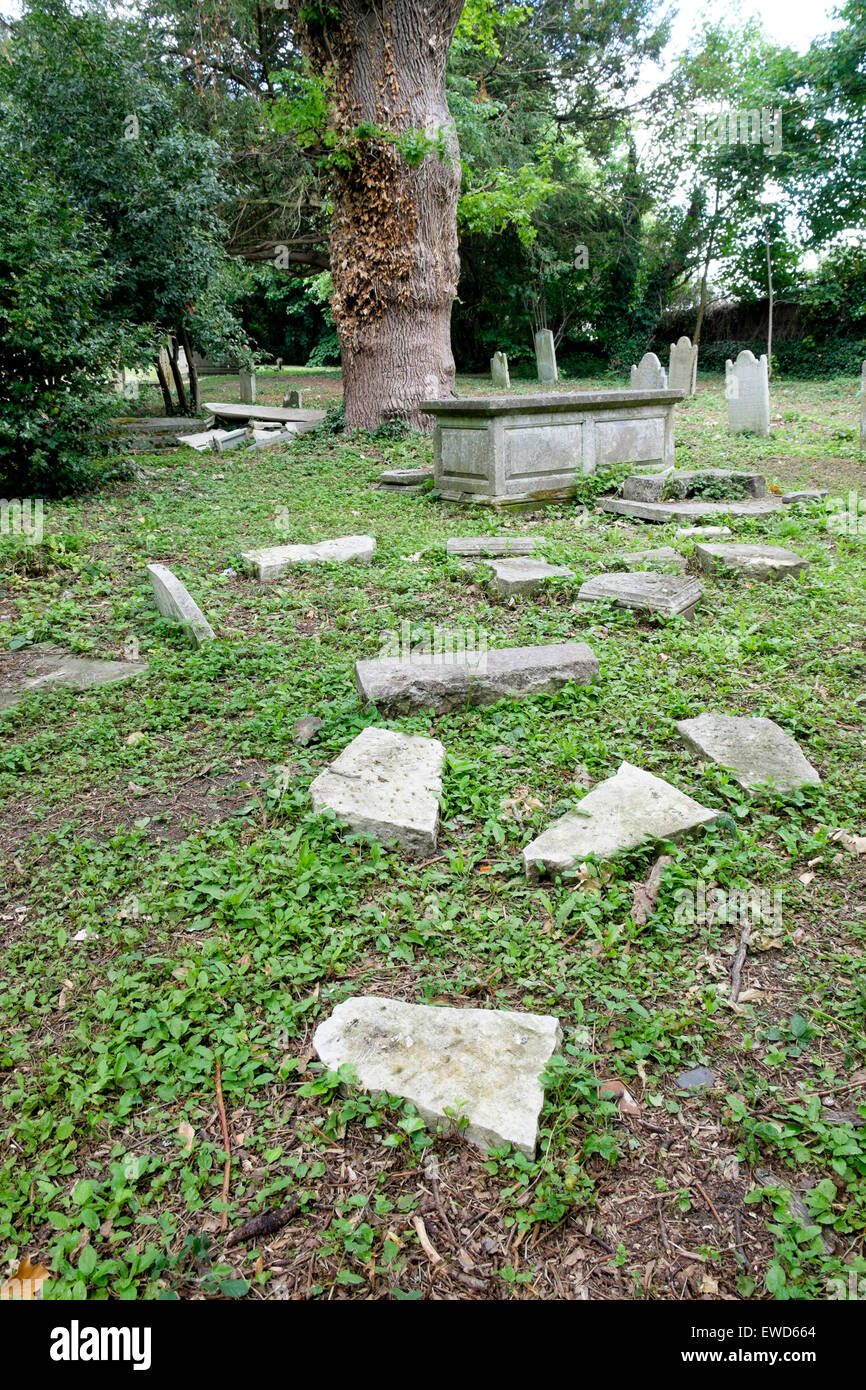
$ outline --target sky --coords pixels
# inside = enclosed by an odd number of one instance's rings
[[[745,18],[756,16],[760,18],[770,38],[803,51],[814,38],[836,26],[830,15],[837,6],[836,0],[729,0],[721,7],[716,0],[679,0],[677,18],[674,26],[672,48],[677,49],[683,47],[693,26],[698,21],[708,17],[717,22],[720,18],[733,18],[738,12]]]

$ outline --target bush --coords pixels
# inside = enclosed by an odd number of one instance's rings
[[[0,189],[0,496],[63,494],[87,489],[118,467],[117,448],[106,432],[106,418],[116,407],[116,399],[105,390],[105,380],[118,365],[129,336],[120,326],[102,323],[99,304],[110,288],[110,274],[101,263],[100,237],[45,174],[0,150],[7,174]]]

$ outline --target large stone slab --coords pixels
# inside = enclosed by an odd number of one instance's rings
[[[216,636],[213,629],[185,587],[168,568],[160,564],[147,564],[147,571],[157,607],[162,616],[184,625],[191,642],[197,647]]]
[[[774,580],[799,575],[809,569],[808,561],[783,547],[761,544],[744,544],[726,543],[712,544],[700,543],[695,545],[695,556],[705,573],[728,569],[739,571],[753,578]]]
[[[578,592],[578,599],[589,602],[608,601],[624,607],[630,607],[667,615],[690,615],[703,593],[700,581],[652,571],[639,570],[627,573],[605,573],[586,582]]]
[[[696,388],[696,378],[698,351],[698,346],[692,344],[688,336],[681,336],[677,343],[670,346],[668,380],[670,388],[683,391],[687,395],[693,394]]]
[[[750,350],[745,349],[739,353],[735,363],[728,359],[726,363],[726,396],[729,426],[733,433],[750,432],[767,437],[770,432],[769,382],[768,363],[766,354],[757,359]]]
[[[658,357],[653,352],[648,352],[643,356],[639,365],[631,365],[630,384],[632,389],[646,388],[651,389],[668,389],[667,375]]]
[[[540,382],[549,384],[557,381],[558,375],[554,338],[552,331],[548,329],[542,329],[535,333],[534,342],[537,367],[537,377]]]
[[[387,844],[393,842],[415,854],[424,855],[436,850],[444,748],[438,740],[409,735],[371,726],[363,730],[311,784],[310,793],[316,814],[328,807],[355,831]]]
[[[623,568],[630,571],[646,569],[667,570],[682,573],[685,567],[685,561],[682,555],[672,547],[664,547],[618,553],[611,558],[611,568]]]
[[[596,499],[596,505],[600,510],[627,516],[637,520],[661,524],[674,520],[687,520],[714,517],[735,517],[760,518],[771,515],[782,508],[781,498],[773,495],[758,498],[649,502],[631,501],[621,497],[603,496]]]
[[[526,557],[518,557],[511,559],[492,560],[490,564],[493,574],[491,586],[494,591],[504,597],[530,595],[542,589],[550,582],[559,578],[574,580],[574,574],[568,567],[551,565],[543,560]]]
[[[376,548],[376,538],[368,535],[354,535],[335,538],[313,544],[285,545],[241,553],[246,564],[255,569],[260,582],[269,582],[278,578],[293,566],[305,564],[334,563],[353,561],[370,562]]]
[[[126,662],[80,657],[48,643],[40,643],[33,647],[0,656],[0,710],[11,708],[27,695],[44,689],[63,688],[79,691],[125,681],[148,672],[148,664],[141,662]]]
[[[582,685],[592,684],[598,676],[598,659],[586,644],[574,642],[547,646],[534,646],[486,651],[357,661],[355,668],[356,687],[363,703],[375,705],[381,713],[389,717],[419,710],[441,713],[471,705],[487,706],[506,698],[519,698],[556,692],[571,680]]]
[[[297,433],[304,433],[317,427],[325,418],[326,412],[321,410],[287,408],[259,405],[252,403],[208,402],[202,407],[210,412],[214,417],[231,422],[274,422],[282,424],[293,423],[297,426]]]
[[[597,785],[580,802],[576,810],[568,813],[529,844],[523,851],[525,870],[531,882],[543,873],[563,872],[573,868],[589,857],[606,860],[618,852],[635,848],[647,841],[675,839],[694,828],[712,823],[719,813],[702,805],[667,782],[624,761],[614,776]]]
[[[510,375],[508,365],[507,355],[501,351],[497,351],[491,359],[490,364],[492,383],[494,387],[510,389]]]
[[[820,784],[821,778],[817,771],[807,760],[795,739],[767,717],[741,717],[707,712],[699,717],[677,722],[677,729],[687,745],[701,757],[733,771],[743,788],[753,789],[769,783],[778,791],[789,791],[805,785]]]
[[[362,1085],[373,1093],[397,1095],[411,1102],[431,1130],[457,1134],[486,1150],[510,1144],[531,1159],[535,1155],[538,1119],[544,1100],[540,1076],[562,1037],[556,1017],[509,1011],[419,1005],[367,995],[347,999],[317,1028],[312,1042],[320,1059],[332,1071],[351,1063]]]
[[[544,544],[544,538],[522,537],[481,537],[450,538],[446,543],[446,554],[465,557],[486,557],[516,555],[521,556],[534,554],[538,544]]]

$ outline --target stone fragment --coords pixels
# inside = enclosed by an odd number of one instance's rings
[[[542,329],[535,333],[534,341],[538,380],[543,383],[555,383],[558,378],[558,373],[553,332],[548,329]]]
[[[631,571],[645,569],[674,570],[680,573],[684,572],[685,562],[682,556],[672,546],[618,553],[611,558],[611,568],[624,568]]]
[[[350,1063],[364,1088],[376,1094],[394,1094],[411,1102],[430,1130],[456,1134],[486,1150],[510,1144],[531,1160],[535,1156],[538,1120],[544,1099],[540,1076],[562,1037],[556,1017],[500,1010],[417,1005],[368,995],[347,999],[317,1028],[312,1042],[320,1059],[331,1071]]]
[[[794,504],[802,502],[821,502],[829,495],[827,489],[805,489],[807,490],[794,491],[782,494],[781,500],[785,504]]]
[[[224,431],[210,429],[196,433],[178,434],[176,438],[179,445],[190,447],[201,452],[213,450],[215,441]]]
[[[673,473],[674,469],[668,468],[662,471],[629,475],[623,482],[620,489],[620,494],[625,500],[643,502],[661,502],[665,494],[665,484],[668,477]]]
[[[434,479],[434,470],[431,466],[408,469],[386,469],[380,474],[379,482],[382,486],[399,488],[419,486]]]
[[[687,395],[693,394],[696,388],[696,377],[698,353],[698,346],[692,344],[688,336],[681,336],[677,343],[670,345],[668,384],[670,389],[683,391]]]
[[[250,431],[244,427],[231,430],[215,430],[212,446],[216,454],[222,454],[243,446],[250,440]]]
[[[714,480],[740,489],[740,496],[758,498],[766,496],[767,491],[765,475],[736,470],[707,468],[691,470],[673,471],[666,480],[665,496],[673,500],[680,500],[694,497],[696,489],[702,486],[706,480]]]
[[[352,561],[370,562],[376,548],[376,539],[367,535],[353,535],[331,539],[313,544],[303,544],[272,547],[242,553],[242,558],[246,564],[255,569],[260,582],[268,582],[276,579],[293,566],[300,564],[333,563]]]
[[[719,812],[703,806],[665,781],[624,761],[614,776],[599,784],[580,801],[577,808],[557,821],[524,849],[523,856],[527,878],[535,881],[540,872],[553,873],[568,871],[589,857],[606,860],[620,851],[633,849],[648,841],[675,839],[685,832],[714,821]]]
[[[319,717],[307,716],[295,722],[293,726],[293,740],[297,745],[306,746],[316,739],[319,733],[324,726],[323,722]]]
[[[675,1083],[678,1089],[699,1091],[713,1087],[716,1079],[712,1071],[705,1067],[698,1067],[677,1076]]]
[[[475,537],[453,538],[446,541],[446,553],[450,555],[472,557],[516,555],[533,555],[539,544],[544,545],[544,538],[520,537]]]
[[[699,580],[639,570],[628,573],[608,573],[600,575],[584,583],[578,593],[578,599],[585,601],[613,601],[619,606],[630,607],[670,615],[690,615],[704,592]]]
[[[14,653],[8,653],[0,657],[0,710],[14,707],[25,695],[45,689],[64,688],[78,691],[121,682],[146,673],[149,669],[147,663],[94,659],[77,656],[49,643],[41,643]]]
[[[732,716],[715,713],[705,713],[695,718],[677,722],[677,729],[686,744],[699,756],[734,772],[740,785],[749,790],[768,784],[778,791],[789,791],[807,785],[820,784],[821,779],[817,771],[807,760],[795,739],[769,718]]]
[[[731,528],[724,526],[691,526],[676,529],[675,540],[706,541],[719,540],[732,536]]]
[[[147,564],[147,571],[157,607],[162,616],[182,624],[185,628],[192,643],[198,648],[205,641],[215,638],[214,631],[186,588],[168,568],[160,564]]]
[[[700,543],[695,546],[695,556],[703,570],[707,573],[728,569],[739,571],[752,578],[773,580],[799,575],[809,569],[808,561],[783,547],[760,544],[737,544],[731,543],[709,544]]]
[[[373,704],[386,718],[419,710],[442,713],[469,705],[487,706],[506,698],[519,698],[555,692],[571,681],[584,685],[592,684],[598,676],[598,660],[587,644],[573,643],[435,655],[365,660],[356,662],[355,677],[359,696],[365,704]]]
[[[631,389],[668,389],[668,380],[667,375],[658,357],[653,352],[648,352],[643,357],[639,365],[631,367],[630,380]]]
[[[528,595],[538,592],[549,582],[558,578],[574,579],[574,573],[567,567],[552,565],[543,560],[526,557],[519,557],[512,559],[491,560],[490,564],[493,574],[491,585],[495,592],[504,597]]]
[[[385,843],[395,842],[412,853],[422,855],[435,852],[437,838],[444,748],[438,740],[408,735],[377,727],[368,727],[361,732],[311,784],[310,791],[315,813],[330,809],[353,830]]]
[[[632,501],[621,497],[603,496],[596,499],[596,506],[603,511],[629,516],[638,520],[656,523],[664,523],[674,520],[689,520],[722,516],[756,518],[767,517],[783,507],[780,497],[769,495],[761,498],[698,500],[651,502]]]
[[[287,424],[282,428],[253,428],[251,432],[252,440],[256,449],[260,450],[278,445],[284,445],[290,442],[296,437],[298,432],[297,427],[291,424]]]
[[[726,363],[726,396],[729,426],[733,433],[750,432],[767,437],[770,432],[769,381],[767,357],[763,354],[758,361],[750,350],[745,349],[739,353],[735,364],[729,358]]]
[[[510,389],[510,377],[507,356],[504,352],[497,351],[491,359],[490,364],[492,383],[494,387]]]

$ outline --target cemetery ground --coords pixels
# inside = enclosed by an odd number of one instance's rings
[[[150,673],[115,687],[34,694],[2,715],[0,853],[6,892],[0,911],[2,1116],[0,1223],[5,1276],[25,1258],[50,1270],[47,1298],[825,1299],[866,1269],[865,1049],[866,829],[862,767],[866,720],[866,535],[832,533],[815,505],[734,523],[735,539],[783,544],[811,562],[805,578],[775,583],[712,575],[693,619],[656,620],[614,607],[578,604],[572,583],[502,603],[444,552],[447,537],[491,534],[543,536],[542,554],[588,579],[614,551],[674,544],[675,525],[645,526],[591,510],[600,480],[586,479],[579,504],[507,516],[372,488],[382,468],[429,462],[429,440],[316,431],[281,449],[213,456],[182,449],[138,459],[137,475],[86,498],[46,505],[44,544],[0,541],[0,650],[46,641],[120,661],[135,639]],[[550,1012],[562,1020],[563,1048],[550,1065],[536,1161],[502,1150],[486,1155],[455,1134],[433,1139],[409,1105],[368,1095],[317,1068],[311,1033],[344,997],[372,993],[423,1003]],[[487,708],[385,721],[358,703],[352,666],[408,621],[416,641],[434,628],[485,630],[491,647],[585,640],[601,659],[599,683]],[[722,381],[700,378],[698,394],[677,408],[677,466],[755,468],[784,490],[813,486],[845,498],[862,480],[852,382],[773,382],[771,438],[728,435]],[[441,740],[447,750],[438,851],[420,862],[312,816],[308,784],[366,725],[382,724]],[[674,846],[652,845],[558,881],[526,884],[521,848],[625,759],[664,778],[724,815]],[[771,717],[798,740],[823,783],[785,797],[746,794],[730,776],[686,750],[674,723],[707,710]],[[263,586],[242,569],[242,550],[364,532],[378,537],[372,564],[310,567]],[[782,912],[753,927],[737,1005],[728,1002],[741,924],[677,911],[699,885],[778,892]],[[166,563],[187,585],[218,635],[196,651],[156,612],[145,573],[147,561]],[[288,384],[309,388],[311,406],[339,397],[336,373],[259,378],[259,400],[277,403]],[[655,908],[643,921],[638,890],[662,851],[672,855]],[[324,721],[317,742],[296,743],[292,725],[307,714]],[[714,1074],[710,1089],[685,1091],[676,1077],[700,1065]],[[244,1221],[281,1209],[280,1221],[234,1241]],[[204,398],[227,399],[220,380],[204,382]],[[460,379],[460,393],[487,391],[486,383]]]

